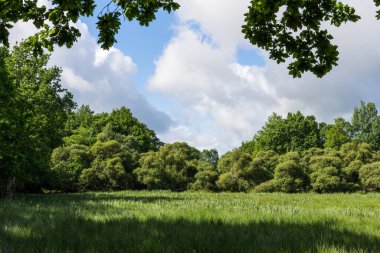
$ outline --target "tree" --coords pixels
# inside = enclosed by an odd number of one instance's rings
[[[274,176],[274,181],[280,191],[289,193],[293,193],[305,191],[308,183],[308,179],[307,176],[299,164],[293,160],[287,160],[277,165]]]
[[[19,21],[32,21],[39,32],[29,39],[28,43],[33,46],[35,52],[42,53],[44,47],[51,51],[53,50],[54,45],[71,47],[76,40],[81,36],[80,32],[73,24],[77,22],[80,16],[94,16],[95,6],[95,0],[64,1],[52,0],[48,0],[52,7],[38,6],[38,0],[2,0],[0,3],[0,44],[8,46],[9,31],[13,26],[13,24]],[[137,20],[143,26],[148,26],[150,22],[156,18],[155,14],[159,9],[169,12],[179,9],[179,4],[171,0],[152,0],[148,1],[142,0],[110,0],[98,15],[97,28],[99,30],[98,41],[103,49],[109,49],[116,41],[115,36],[119,30],[121,24],[121,20]]]
[[[215,169],[217,168],[218,160],[219,160],[219,156],[217,150],[213,149],[209,149],[211,150],[203,150],[200,155],[200,160],[203,161],[210,163],[213,167]]]
[[[351,127],[350,123],[343,119],[343,118],[340,117],[335,119],[335,123],[331,125],[326,126],[323,130],[323,134],[325,138],[324,143],[324,147],[329,148],[333,148],[339,150],[342,145],[350,141],[350,133]]]
[[[311,157],[309,164],[310,171],[311,185],[314,191],[321,193],[334,192],[342,190],[341,173],[342,168],[344,164],[341,155],[338,151],[332,150],[328,148],[324,150],[324,154]]]
[[[370,102],[366,104],[362,100],[360,106],[361,107],[355,107],[352,118],[352,122],[353,132],[354,135],[353,140],[360,143],[366,143],[370,144],[372,148],[376,149],[380,149],[380,118],[377,111],[375,104]]]
[[[190,185],[190,188],[194,190],[211,191],[217,190],[216,189],[216,182],[218,178],[218,174],[215,167],[211,164],[211,163],[200,160],[197,165],[197,172],[194,177],[195,178],[195,182]]]
[[[69,147],[60,147],[53,150],[51,162],[52,170],[52,182],[50,182],[50,187],[55,190],[59,190],[65,192],[75,192],[80,189],[79,178],[83,170],[89,168],[92,160],[93,160],[92,156],[88,147],[86,146],[75,144]]]
[[[133,172],[137,177],[137,181],[147,186],[148,189],[159,189],[182,190],[188,189],[191,183],[195,182],[194,177],[197,172],[198,161],[201,153],[196,149],[183,142],[178,142],[171,144],[167,144],[163,146],[156,152],[152,151],[143,154],[140,160],[140,167]]]
[[[1,46],[0,51],[0,185],[3,186],[0,190],[0,197],[6,196],[11,197],[13,190],[12,191],[13,181],[13,175],[17,166],[17,150],[12,140],[15,138],[15,129],[16,123],[15,121],[16,111],[13,109],[15,105],[15,88],[9,78],[9,75],[5,60],[9,57],[9,51]]]
[[[275,113],[269,117],[263,128],[253,137],[254,148],[254,152],[269,150],[272,150],[280,155],[290,151],[302,151],[314,147],[320,147],[322,143],[320,136],[320,131],[318,123],[316,121],[314,116],[305,116],[299,112],[295,113],[289,113],[285,119]],[[243,145],[247,147],[247,144]]]
[[[359,172],[360,179],[363,186],[364,190],[369,191],[380,191],[380,162],[376,162],[376,163],[369,164],[362,166]]]
[[[273,152],[261,152],[254,158],[238,149],[236,149],[227,153],[221,157],[218,166],[218,170],[221,174],[217,182],[216,183],[219,189],[230,191],[247,191],[268,180],[273,178],[273,168],[277,162],[277,155]]]
[[[15,177],[18,181],[25,182],[27,186],[37,186],[47,177],[52,150],[61,144],[64,133],[64,124],[75,105],[71,94],[61,87],[60,77],[61,71],[58,67],[47,67],[49,55],[43,54],[37,57],[33,55],[29,46],[22,43],[9,52],[5,48],[0,49],[1,54],[0,69],[1,79],[4,85],[0,88],[2,99],[0,120],[2,127],[0,134],[0,151],[0,176],[3,181],[5,176],[12,186]]]
[[[343,23],[359,21],[360,17],[355,14],[355,9],[336,0],[286,1],[252,0],[248,11],[245,15],[245,23],[241,29],[247,39],[253,44],[269,52],[270,58],[277,61],[277,63],[285,62],[288,58],[293,61],[288,65],[289,73],[294,77],[301,77],[304,72],[310,71],[318,77],[322,77],[337,65],[338,57],[338,47],[332,44],[333,37],[327,30],[323,28],[322,23],[328,22],[332,25],[338,27]],[[380,0],[374,0],[376,7],[380,5]],[[380,19],[380,10],[376,18]]]

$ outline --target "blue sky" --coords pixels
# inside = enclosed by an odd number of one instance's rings
[[[301,111],[305,115],[314,114],[318,121],[332,122],[335,117],[342,116],[349,119],[354,108],[362,100],[374,102],[379,105],[380,61],[380,23],[375,17],[373,2],[344,1],[355,6],[362,20],[355,24],[347,24],[337,29],[330,29],[335,38],[334,42],[339,46],[340,56],[339,66],[321,80],[307,73],[300,79],[294,79],[288,75],[286,64],[278,64],[268,59],[267,54],[247,42],[241,33],[241,27],[250,0],[194,0],[190,1],[178,0],[181,5],[180,11],[170,14],[159,12],[155,21],[148,27],[141,27],[135,22],[124,22],[117,37],[118,43],[109,51],[101,50],[97,44],[96,20],[92,18],[83,18],[76,25],[83,35],[71,49],[57,48],[51,56],[51,64],[62,67],[62,84],[73,93],[78,104],[88,104],[96,111],[110,111],[121,106],[129,107],[133,114],[155,131],[163,142],[185,141],[200,149],[216,148],[222,153],[239,146],[241,142],[251,139],[255,132],[261,128],[269,116],[274,112],[285,115],[289,112]],[[18,23],[11,35],[12,43],[32,34],[34,30],[32,24]]]

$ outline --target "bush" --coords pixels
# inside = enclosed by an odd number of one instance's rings
[[[377,163],[374,163],[362,166],[359,172],[359,176],[364,190],[367,191],[371,192],[380,191],[380,162],[375,162]]]
[[[133,187],[133,178],[131,174],[126,173],[126,172],[122,164],[122,162],[121,158],[117,157],[116,158],[110,159],[105,162],[105,166],[103,171],[107,179],[107,188],[110,189],[115,190],[132,189]]]
[[[316,156],[311,158],[309,167],[311,170],[311,172],[315,172],[321,169],[328,167],[333,167],[339,170],[341,169],[343,165],[343,161],[341,158],[337,156],[324,155],[322,156]]]
[[[308,182],[307,176],[300,165],[294,161],[289,160],[279,164],[276,168],[274,176],[274,179],[280,191],[290,193],[301,192],[306,190]]]
[[[325,167],[311,174],[311,185],[314,191],[321,193],[327,193],[336,192],[341,190],[341,181],[339,177],[339,172],[336,168],[332,167]]]
[[[183,190],[188,189],[191,183],[195,181],[194,177],[197,172],[197,163],[200,155],[199,151],[185,143],[175,143],[171,144],[167,144],[163,146],[156,152],[148,152],[141,156],[140,163],[140,167],[133,171],[137,178],[137,181],[145,185],[149,189],[160,189]]]
[[[51,187],[54,189],[66,192],[73,192],[78,191],[79,187],[79,177],[82,171],[90,166],[91,156],[88,147],[81,145],[73,145],[69,147],[56,148],[53,152],[51,161],[52,165],[52,172],[51,170],[52,178]]]
[[[105,175],[99,171],[93,168],[89,168],[84,170],[83,170],[80,176],[79,180],[81,187],[82,190],[85,191],[89,190],[96,191],[103,191],[107,189],[107,180]]]
[[[232,171],[228,172],[221,175],[216,183],[217,187],[221,190],[226,191],[240,192],[244,192],[248,191],[251,187],[251,186],[248,181],[244,179],[239,177],[239,176],[236,172]]]
[[[217,166],[220,172],[224,172],[217,181],[218,189],[230,191],[247,191],[255,186],[273,178],[273,168],[277,162],[278,155],[271,151],[261,152],[258,153],[256,158],[252,160],[251,156],[237,149],[232,152],[228,153],[219,160],[223,162]]]
[[[272,180],[267,181],[255,187],[255,192],[273,192],[280,191],[280,189],[278,185],[276,180],[272,179]]]
[[[195,182],[190,185],[190,188],[194,190],[212,191],[216,190],[216,182],[218,178],[218,174],[215,170],[215,169],[214,165],[207,162],[200,161],[197,167],[198,172],[195,176]]]

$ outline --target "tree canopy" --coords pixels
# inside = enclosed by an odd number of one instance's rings
[[[269,52],[270,58],[280,63],[290,60],[288,68],[290,74],[294,77],[301,77],[304,72],[309,71],[318,77],[322,77],[337,65],[339,52],[337,46],[332,43],[333,36],[329,32],[324,24],[328,24],[338,27],[342,24],[348,22],[355,22],[359,20],[361,16],[356,15],[354,8],[339,1],[333,0],[282,0],[278,1],[264,0],[252,0],[248,11],[245,15],[245,23],[241,29],[247,39],[253,44]],[[374,0],[375,6],[380,6],[380,0]],[[377,18],[380,19],[380,9],[377,13]]]
[[[0,0],[0,44],[7,46],[9,45],[9,31],[17,21],[32,21],[34,25],[40,31],[28,40],[36,52],[41,53],[44,47],[52,52],[54,45],[71,47],[76,40],[81,36],[80,32],[74,25],[81,16],[92,16],[97,15],[97,28],[99,32],[98,41],[103,49],[109,49],[116,41],[115,37],[120,28],[122,20],[136,20],[143,26],[148,26],[150,22],[156,18],[155,13],[160,9],[169,12],[179,9],[179,4],[171,0],[109,0],[99,14],[94,13],[96,7],[95,0],[81,0],[77,1],[65,0],[49,0],[51,7],[42,6],[38,4],[38,0]]]
[[[61,144],[64,133],[64,126],[69,114],[75,106],[71,93],[61,87],[60,77],[61,71],[58,67],[47,67],[49,56],[45,54],[36,57],[31,52],[31,48],[24,44],[14,47],[13,51],[0,47],[0,78],[1,82],[0,91],[1,100],[0,119],[0,180],[8,180],[11,187],[13,178],[32,184],[40,182],[46,178],[50,163],[50,157],[52,150]]]

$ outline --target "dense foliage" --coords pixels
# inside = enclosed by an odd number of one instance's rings
[[[66,124],[67,135],[63,138],[63,146],[54,150],[51,161],[52,167],[52,179],[50,187],[52,189],[63,191],[98,190],[111,190],[130,189],[134,188],[135,182],[132,173],[138,166],[141,154],[150,151],[156,151],[162,144],[158,139],[153,131],[147,128],[147,126],[136,119],[129,110],[124,107],[114,110],[110,113],[104,113],[96,114],[87,106],[82,106],[74,113],[70,117]]]
[[[22,191],[32,191],[44,189],[61,192],[100,191],[131,189],[166,189],[175,191],[190,190],[215,191],[246,191],[273,192],[278,191],[292,193],[312,191],[320,193],[366,191],[380,191],[380,120],[375,104],[362,102],[354,111],[350,122],[338,117],[333,124],[318,123],[314,116],[304,116],[301,112],[290,113],[285,117],[275,114],[271,115],[261,130],[249,141],[220,157],[215,149],[201,151],[183,142],[163,144],[152,130],[133,116],[129,109],[122,107],[109,113],[94,113],[89,106],[82,106],[73,113],[75,104],[70,93],[61,87],[60,78],[61,70],[56,67],[47,67],[49,56],[45,54],[35,56],[31,47],[23,42],[11,51],[0,47],[0,127],[0,170],[1,196],[12,193],[15,187]]]
[[[45,54],[35,57],[31,52],[31,48],[25,44],[21,44],[10,51],[4,48],[0,48],[0,130],[0,167],[1,195],[12,192],[14,181],[18,180],[18,185],[23,188],[32,188],[37,187],[48,180],[51,151],[61,144],[65,132],[64,126],[69,114],[75,106],[71,94],[61,87],[60,76],[61,70],[57,67],[47,67],[49,56]]]
[[[304,72],[309,71],[318,77],[322,77],[338,64],[339,57],[338,46],[332,44],[333,38],[325,23],[338,27],[342,24],[348,22],[355,22],[359,20],[361,16],[356,15],[354,8],[347,4],[334,0],[302,1],[284,1],[252,0],[248,11],[245,15],[245,23],[242,30],[246,38],[253,44],[269,52],[270,58],[280,63],[289,60],[291,61],[288,67],[290,74],[294,77],[301,77]],[[374,0],[376,6],[380,6],[380,0]],[[380,19],[380,11],[377,11],[377,18]]]

